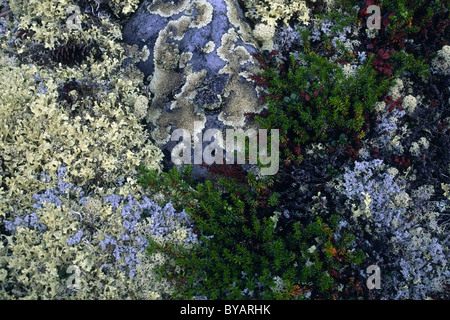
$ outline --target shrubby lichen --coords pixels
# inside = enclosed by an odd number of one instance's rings
[[[47,182],[49,189],[34,195],[34,211],[24,211],[25,217],[6,221],[6,226],[12,235],[5,237],[7,246],[1,241],[0,298],[41,299],[156,299],[168,298],[174,286],[165,280],[157,280],[152,270],[161,264],[167,262],[167,258],[158,253],[148,256],[145,249],[148,245],[148,237],[161,244],[168,243],[188,249],[199,240],[192,231],[189,218],[184,212],[176,212],[173,206],[169,203],[162,207],[145,196],[139,195],[120,196],[114,193],[114,189],[104,190],[103,194],[96,192],[86,196],[82,190],[61,178],[55,186],[51,182]],[[71,288],[67,269],[72,266],[80,270],[77,289]]]
[[[382,297],[390,299],[424,299],[436,293],[442,292],[444,283],[450,274],[447,263],[448,247],[444,229],[438,224],[439,212],[439,204],[430,200],[433,190],[425,194],[424,186],[412,190],[413,198],[408,194],[403,176],[393,176],[394,171],[386,169],[381,159],[370,161],[356,162],[353,169],[348,168],[342,178],[342,191],[348,199],[350,205],[358,207],[355,216],[356,228],[367,232],[372,237],[372,243],[366,241],[365,252],[373,255],[373,259],[380,259],[384,261],[385,270],[389,270],[390,276],[383,279]],[[367,213],[370,209],[370,214],[362,215],[361,210]],[[384,245],[380,247],[380,239]]]
[[[121,42],[121,27],[116,20],[97,8],[91,13],[81,13],[82,28],[72,30],[66,27],[68,6],[78,3],[70,1],[9,1],[11,14],[17,23],[8,25],[1,46],[0,71],[0,154],[2,165],[0,180],[0,210],[7,234],[1,234],[1,298],[56,299],[69,298],[161,298],[169,289],[167,284],[157,284],[150,271],[153,261],[144,251],[150,220],[133,230],[134,235],[127,243],[125,222],[135,223],[117,213],[100,195],[121,180],[115,203],[125,206],[123,196],[136,197],[139,189],[135,181],[138,164],[143,163],[159,171],[162,152],[153,145],[140,122],[145,115],[148,102],[143,84],[143,75],[134,65],[126,62],[148,57],[148,52],[136,53]],[[93,52],[78,62],[69,64],[51,59],[51,50],[71,43],[99,46],[100,56]],[[71,264],[81,268],[81,292],[68,291],[65,272]],[[129,13],[137,6],[138,1],[132,0],[127,2],[111,1],[107,3],[118,16]],[[116,240],[117,247],[125,250],[119,261],[111,260],[114,254],[99,244],[108,235]],[[132,282],[130,275],[139,280]]]
[[[274,1],[262,0],[245,0],[244,2],[247,9],[246,15],[255,20],[260,20],[266,24],[273,27],[280,21],[285,25],[288,25],[291,19],[295,18],[298,22],[302,22],[307,26],[309,23],[310,15],[310,10],[306,5],[306,1],[278,0]]]
[[[140,162],[146,162],[149,167],[159,168],[162,152],[152,144],[140,123],[145,109],[145,95],[142,85],[144,75],[132,65],[123,68],[122,61],[127,58],[124,53],[125,49],[116,39],[120,38],[120,27],[106,18],[81,30],[70,30],[61,25],[61,19],[65,22],[65,8],[70,4],[63,1],[33,2],[11,1],[10,5],[21,28],[33,34],[22,43],[4,44],[1,62],[0,107],[2,135],[0,142],[0,152],[8,174],[0,178],[10,207],[5,212],[14,212],[13,203],[19,201],[24,205],[31,200],[29,195],[38,191],[41,185],[35,176],[45,170],[52,176],[61,165],[66,165],[72,180],[81,185],[106,185],[120,178],[132,176]],[[38,46],[53,47],[57,42],[64,43],[73,37],[73,31],[81,41],[94,41],[102,46],[103,54],[100,62],[90,56],[88,62],[71,66],[51,62],[43,67],[28,57],[25,63],[15,58],[19,53]],[[17,31],[13,28],[9,30],[9,38]],[[35,23],[36,18],[42,23]]]
[[[254,49],[281,51],[261,53],[262,65],[276,63],[282,76],[287,56],[304,74],[311,71],[306,58],[318,60],[340,74],[325,84],[306,76],[301,86],[286,82],[288,90],[279,97],[272,95],[275,117],[262,117],[269,129],[280,119],[280,104],[300,110],[332,89],[334,97],[346,90],[341,84],[356,81],[355,76],[380,84],[372,69],[370,51],[362,51],[362,37],[375,48],[385,45],[385,31],[362,29],[364,19],[345,11],[359,12],[354,1],[333,1],[249,0],[239,1],[251,23],[245,23],[237,0],[153,1],[142,7],[162,20],[154,42],[131,45],[122,44],[122,22],[139,6],[139,0],[39,1],[0,1],[0,299],[166,299],[181,296],[192,298],[224,297],[329,298],[360,296],[358,287],[365,275],[357,266],[366,255],[365,262],[378,264],[382,270],[382,289],[368,295],[390,299],[425,299],[444,295],[449,277],[447,219],[450,202],[449,167],[437,168],[427,165],[446,157],[449,118],[444,106],[447,96],[434,85],[425,98],[418,93],[414,70],[428,67],[408,53],[420,49],[420,33],[404,43],[408,49],[394,59],[414,71],[399,76],[384,97],[359,99],[368,104],[364,115],[358,110],[349,113],[347,121],[360,120],[355,136],[344,134],[305,145],[297,141],[292,149],[299,157],[294,167],[290,158],[285,160],[279,178],[265,180],[231,170],[226,173],[249,183],[242,188],[225,179],[218,190],[211,182],[194,186],[192,178],[158,174],[163,154],[151,141],[162,144],[168,137],[170,127],[188,127],[192,119],[208,121],[195,105],[211,83],[224,80],[224,87],[203,102],[201,108],[221,112],[217,119],[224,125],[243,127],[248,118],[242,116],[264,108],[257,97],[265,89],[253,87],[264,79],[249,76],[261,72],[255,64]],[[431,78],[448,75],[450,51],[446,44],[425,55],[432,68]],[[150,188],[144,190],[137,180],[140,162],[158,178],[144,180]],[[153,77],[145,78],[135,65],[149,60],[155,64]],[[80,28],[68,28],[72,5],[80,6]],[[271,189],[289,170],[288,191]],[[227,22],[218,34],[208,32],[214,19]],[[196,33],[209,35],[191,47],[180,40],[196,39]],[[192,64],[200,56],[210,58],[208,68]],[[337,107],[355,95],[325,101]],[[305,160],[319,165],[310,173],[299,162]],[[143,124],[156,126],[150,138]],[[289,200],[306,203],[279,203],[290,192]],[[157,278],[155,270],[170,277]],[[212,76],[208,72],[210,67],[217,68]],[[279,78],[272,85],[280,89]],[[388,1],[391,9],[398,2]]]

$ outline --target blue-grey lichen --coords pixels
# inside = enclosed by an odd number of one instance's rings
[[[166,280],[157,280],[153,270],[167,261],[168,258],[158,253],[148,255],[145,250],[149,243],[148,237],[161,244],[168,243],[188,249],[199,240],[193,232],[189,216],[183,211],[178,213],[170,203],[161,206],[142,195],[119,195],[112,189],[98,190],[88,195],[79,187],[67,182],[68,174],[63,175],[56,184],[46,179],[47,189],[33,195],[34,209],[22,212],[22,217],[4,221],[10,236],[3,235],[0,244],[0,299],[161,299],[170,295],[174,286]],[[70,270],[78,270],[77,274],[70,277]]]
[[[381,160],[376,159],[371,161],[355,162],[354,169],[347,168],[342,178],[342,189],[352,210],[354,222],[359,230],[363,230],[369,234],[372,242],[366,240],[364,245],[366,253],[373,252],[373,258],[384,262],[385,268],[390,270],[390,274],[383,279],[382,297],[389,299],[424,299],[436,293],[442,292],[444,285],[450,275],[447,261],[448,253],[448,241],[444,228],[438,224],[439,215],[449,204],[431,201],[434,190],[428,186],[423,186],[411,191],[407,191],[403,175],[398,175],[398,170],[386,167]]]

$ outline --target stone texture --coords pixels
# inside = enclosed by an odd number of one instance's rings
[[[250,28],[236,0],[177,0],[173,1],[158,0],[144,2],[126,24],[123,34],[125,42],[131,45],[138,45],[141,49],[145,44],[151,52],[147,61],[142,61],[137,65],[145,74],[150,83],[149,87],[152,97],[148,112],[147,119],[152,136],[158,146],[165,150],[170,139],[170,132],[178,127],[193,132],[194,121],[201,121],[205,128],[212,123],[234,128],[243,128],[246,124],[244,114],[248,112],[259,112],[264,106],[258,96],[258,90],[248,75],[259,71],[252,54],[257,52],[258,44],[252,37]],[[207,121],[207,116],[215,119],[215,121]]]

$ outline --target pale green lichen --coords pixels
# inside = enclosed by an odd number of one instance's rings
[[[427,150],[429,146],[429,142],[425,137],[421,137],[417,142],[412,142],[409,150],[412,155],[418,157],[423,154],[423,152]]]
[[[193,72],[191,62],[194,53],[188,52],[181,52],[177,44],[184,39],[184,35],[188,29],[205,27],[211,23],[213,11],[212,5],[204,0],[198,0],[187,3],[179,3],[180,6],[172,7],[171,11],[166,8],[163,16],[168,17],[172,16],[175,12],[183,14],[175,20],[170,20],[166,26],[159,32],[154,48],[154,72],[150,79],[149,88],[153,96],[147,120],[153,124],[155,128],[152,132],[152,136],[158,145],[163,145],[168,142],[170,131],[172,127],[192,130],[194,121],[206,123],[204,109],[213,110],[222,108],[219,118],[224,124],[234,126],[242,126],[245,121],[244,113],[249,112],[256,112],[261,109],[261,103],[258,99],[253,81],[248,78],[249,73],[253,72],[252,66],[256,65],[254,58],[243,45],[235,45],[240,40],[256,47],[256,41],[252,38],[250,26],[243,21],[235,1],[224,0],[227,10],[226,15],[232,26],[222,37],[220,46],[209,40],[201,50],[206,54],[216,51],[218,56],[225,64],[218,74],[230,74],[223,93],[214,95],[211,103],[206,103],[200,107],[195,105],[195,99],[199,93],[206,85],[207,78],[206,69]],[[161,15],[160,3],[154,3],[148,8],[151,13]],[[171,113],[161,111],[170,107]],[[174,96],[171,102],[168,96]]]
[[[134,103],[138,97],[134,91],[140,80],[131,80],[115,79],[111,83],[114,89],[110,93],[98,92],[95,100],[88,96],[80,97],[69,110],[59,101],[56,81],[60,81],[57,73],[50,74],[46,70],[33,66],[9,66],[1,65],[2,76],[5,80],[0,83],[1,118],[2,138],[0,142],[0,150],[4,160],[4,164],[11,176],[4,181],[10,197],[18,196],[26,190],[30,192],[40,187],[33,177],[42,170],[52,174],[62,165],[68,166],[72,176],[77,181],[86,185],[95,181],[102,170],[109,172],[112,180],[103,182],[109,183],[118,178],[135,173],[138,165],[142,160],[154,168],[159,168],[158,162],[163,158],[161,152],[151,144],[131,109],[124,103]],[[38,93],[39,87],[35,80],[36,73],[41,77],[39,81],[46,89],[46,93]],[[71,116],[72,110],[79,110],[77,115]],[[119,101],[119,94],[123,99]]]
[[[450,47],[449,45],[445,45],[442,49],[437,52],[437,56],[432,62],[432,66],[437,72],[447,76],[450,75]]]
[[[413,96],[411,95],[407,95],[407,96],[403,98],[402,105],[403,109],[404,109],[409,113],[410,113],[414,112],[415,108],[416,108],[418,103],[417,99]]]
[[[149,102],[148,98],[142,95],[141,95],[137,97],[134,106],[134,113],[137,119],[139,120],[144,119],[147,115],[147,113]]]
[[[274,47],[274,43],[273,39],[275,32],[275,27],[266,24],[260,23],[258,24],[257,24],[253,30],[253,35],[255,39],[261,42],[261,45],[260,50],[267,50],[271,51]]]
[[[401,98],[403,89],[404,89],[404,84],[402,80],[403,79],[397,78],[395,81],[394,85],[391,87],[388,95],[392,96],[392,99],[395,101],[400,98]]]
[[[450,184],[447,184],[441,183],[441,187],[444,192],[443,196],[444,195],[449,201],[450,199]]]
[[[110,39],[117,39],[121,37],[120,27],[112,23],[107,19],[101,18],[103,24],[100,31],[97,26],[95,26],[72,29],[67,29],[67,22],[70,18],[74,18],[74,11],[67,11],[72,6],[76,6],[77,2],[68,0],[44,1],[33,0],[29,1],[17,0],[9,1],[10,7],[15,17],[20,18],[18,28],[33,33],[33,37],[23,40],[15,40],[16,44],[28,44],[28,46],[22,46],[18,50],[19,54],[29,50],[38,44],[42,44],[46,48],[55,48],[55,46],[65,44],[69,39],[74,38],[81,40],[92,39],[97,34],[112,35]],[[112,0],[107,2],[112,11],[118,16],[129,14],[137,8],[140,0],[128,0],[124,1],[116,0]],[[79,11],[79,18],[82,23],[90,20],[86,14]]]
[[[13,16],[18,23],[9,27],[6,37],[8,41],[2,42],[0,60],[0,153],[5,172],[0,176],[1,188],[0,212],[2,216],[18,214],[18,204],[23,209],[31,207],[31,196],[42,189],[42,182],[34,178],[45,171],[51,176],[63,165],[71,172],[71,181],[82,186],[101,187],[116,182],[120,177],[130,179],[129,187],[136,190],[137,167],[143,162],[151,168],[159,170],[163,154],[150,140],[140,122],[146,111],[146,93],[143,85],[143,74],[133,64],[126,67],[122,64],[127,58],[133,61],[144,59],[150,54],[145,47],[140,51],[120,43],[121,26],[104,15],[95,18],[85,13],[80,18],[85,23],[80,30],[68,29],[65,23],[68,17],[66,9],[76,2],[66,1],[9,1]],[[75,41],[80,44],[97,44],[101,49],[101,60],[90,54],[84,61],[71,66],[55,62],[47,58],[42,66],[38,66],[34,57],[48,56],[48,49]],[[126,12],[138,3],[134,1],[110,2],[110,6],[116,4]],[[73,80],[76,85],[65,97],[61,94],[65,85]],[[30,35],[19,40],[17,36],[19,28]],[[123,192],[132,191],[126,188]]]
[[[257,21],[261,21],[270,26],[275,27],[279,21],[286,25],[288,25],[290,21],[296,18],[296,22],[301,22],[306,25],[309,25],[310,15],[309,16],[310,11],[305,1],[297,0],[244,0],[244,3],[247,9],[246,16]]]

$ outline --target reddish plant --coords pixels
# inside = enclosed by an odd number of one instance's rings
[[[403,110],[403,108],[401,104],[403,100],[401,99],[403,98],[398,98],[398,99],[394,101],[392,96],[385,96],[384,101],[387,104],[385,105],[390,105],[388,109],[388,111],[392,112],[395,108],[399,108],[397,109],[401,111]]]
[[[393,73],[394,68],[391,63],[387,61],[394,52],[395,54],[395,50],[393,50],[387,51],[381,48],[375,54],[374,52],[375,58],[372,63],[377,75],[384,75],[390,77],[394,74]]]
[[[210,172],[228,177],[229,177],[235,180],[235,181],[248,182],[245,172],[238,164],[226,165],[227,164],[221,165],[209,165],[204,162],[200,165],[205,168]]]

